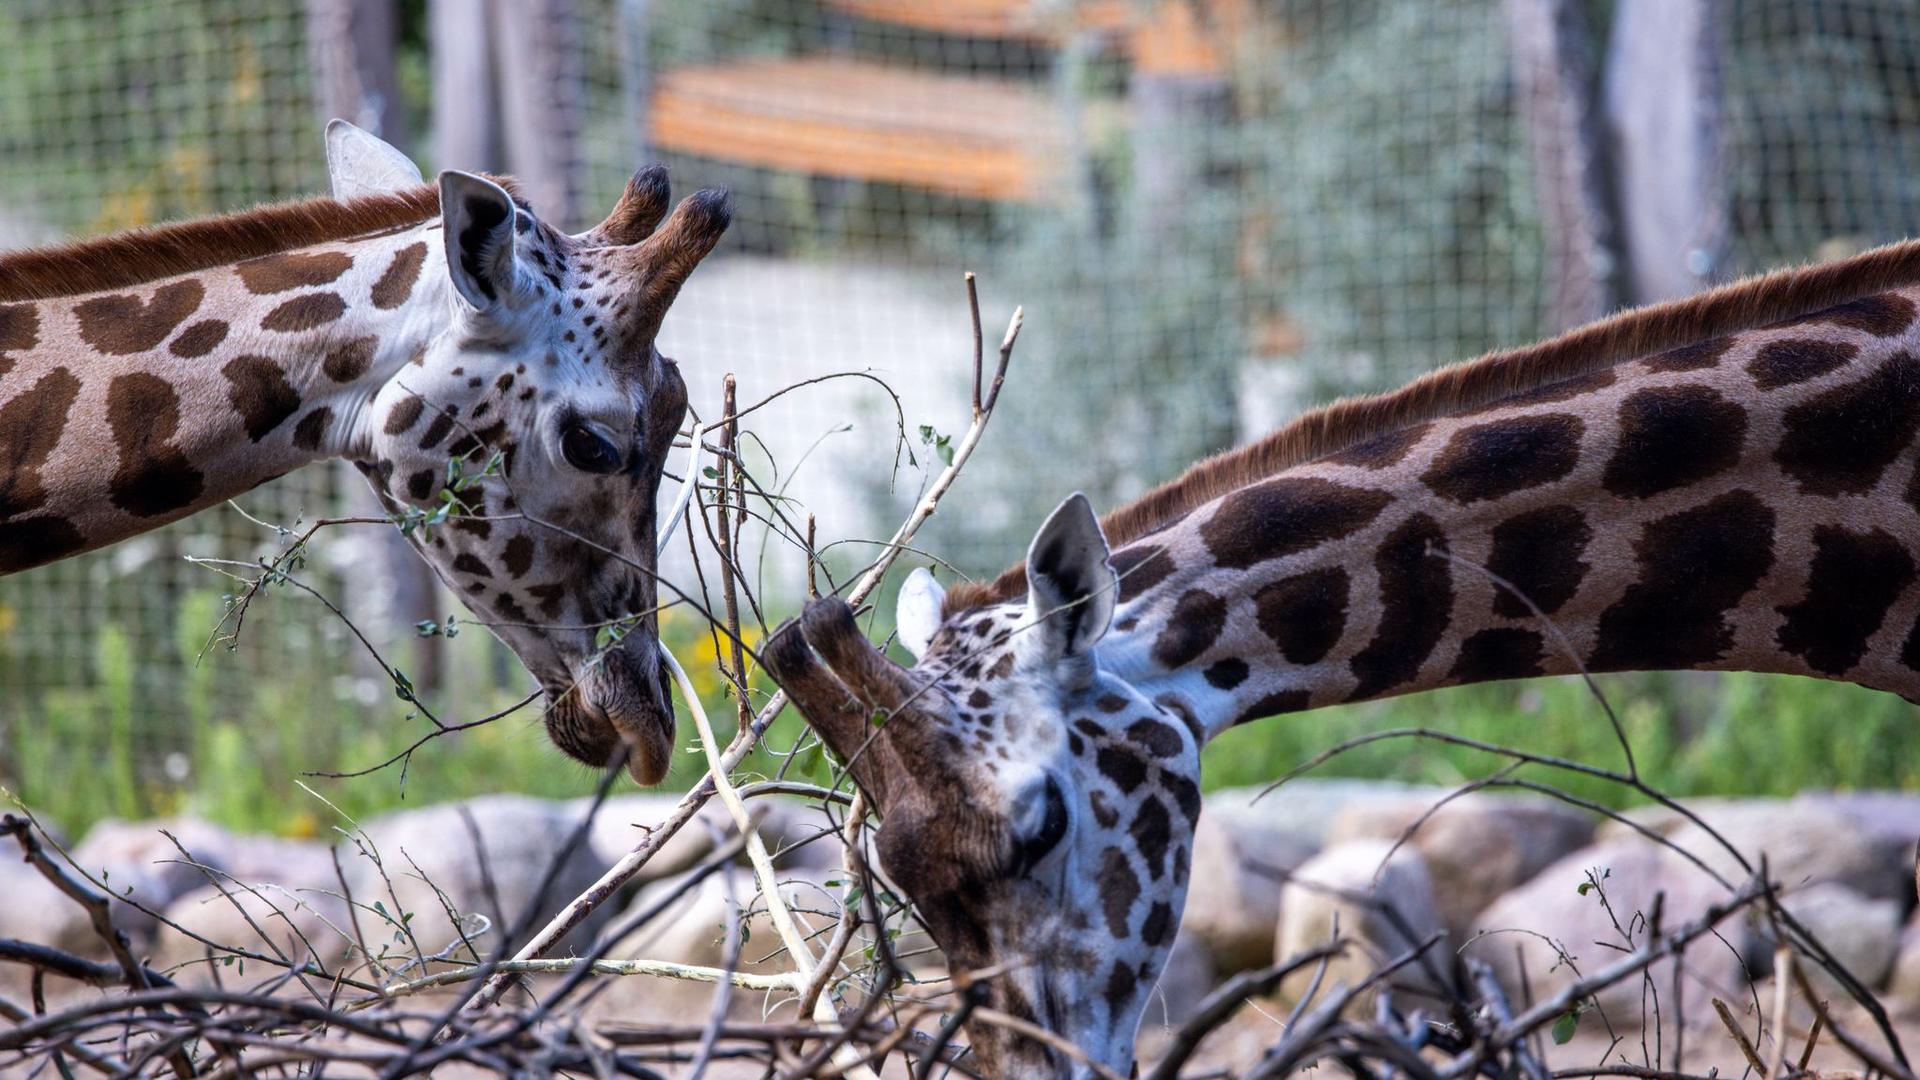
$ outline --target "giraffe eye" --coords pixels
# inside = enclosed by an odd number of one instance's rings
[[[1038,818],[1019,825],[1021,835],[1016,836],[1013,863],[1014,876],[1021,876],[1030,870],[1057,846],[1067,831],[1069,817],[1063,794],[1056,781],[1049,775],[1039,796],[1038,805],[1030,805],[1026,811],[1028,816]]]
[[[575,423],[568,426],[562,436],[562,452],[567,462],[574,467],[589,473],[604,474],[616,471],[622,464],[619,452],[612,444],[584,424]]]

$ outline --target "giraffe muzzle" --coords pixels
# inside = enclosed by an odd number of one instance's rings
[[[581,680],[581,700],[586,709],[608,725],[628,748],[627,770],[636,782],[644,786],[656,785],[665,775],[671,760],[676,721],[662,666],[656,661],[648,668],[622,648],[605,652],[596,666]]]

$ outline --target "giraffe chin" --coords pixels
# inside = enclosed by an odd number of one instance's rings
[[[625,651],[612,651],[582,680],[580,699],[584,711],[627,746],[627,770],[636,783],[650,787],[663,779],[671,762],[676,718],[664,678],[651,679]]]
[[[575,680],[550,682],[546,687],[547,705],[542,719],[552,743],[567,756],[600,770],[620,759],[623,749],[627,770],[636,783],[649,787],[662,781],[671,761],[675,719],[665,679],[650,685],[623,652],[609,652],[589,671]]]

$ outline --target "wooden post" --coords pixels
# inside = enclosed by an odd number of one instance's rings
[[[1596,57],[1593,38],[1584,16],[1584,0],[1505,0],[1503,6],[1510,44],[1517,102],[1528,136],[1536,203],[1540,209],[1545,246],[1547,290],[1545,320],[1550,331],[1569,329],[1603,317],[1619,304],[1620,257],[1607,192],[1603,127],[1595,84]]]
[[[1135,66],[1128,85],[1127,103],[1132,135],[1134,221],[1151,237],[1163,240],[1184,221],[1182,211],[1194,202],[1203,184],[1208,147],[1206,135],[1230,117],[1232,107],[1224,40],[1230,40],[1232,24],[1225,18],[1239,6],[1218,1],[1202,6],[1174,0],[1165,0],[1139,12],[1142,21],[1129,32],[1129,52]]]
[[[499,170],[501,159],[490,56],[491,30],[491,5],[485,0],[429,0],[435,165],[440,168]]]
[[[1729,229],[1721,177],[1719,110],[1720,42],[1717,28],[1725,15],[1724,0],[1618,0],[1604,81],[1605,102],[1632,301],[1643,303],[1684,296],[1724,276]]]
[[[585,90],[575,0],[493,0],[496,37],[493,53],[494,74],[500,88],[500,117],[507,170],[519,181],[526,196],[543,220],[567,232],[594,224],[582,219],[584,196],[584,160],[580,138]]]

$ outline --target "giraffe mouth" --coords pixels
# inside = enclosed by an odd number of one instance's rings
[[[628,748],[627,769],[634,780],[645,787],[658,784],[670,766],[676,722],[664,670],[655,662],[653,671],[645,671],[625,650],[613,650],[603,655],[599,664],[581,680],[579,697],[584,713],[618,738]]]

